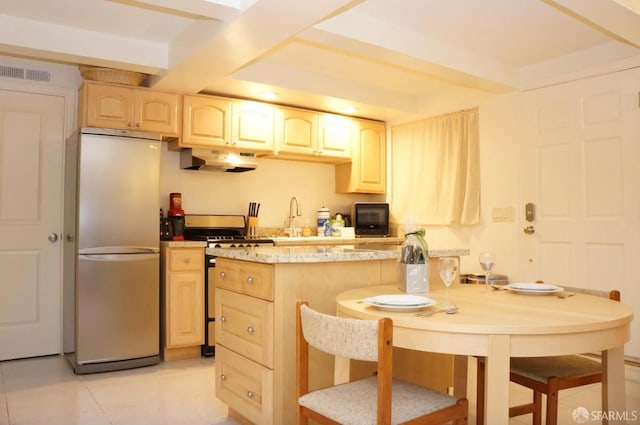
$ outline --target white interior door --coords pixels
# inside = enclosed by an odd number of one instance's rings
[[[640,311],[640,275],[635,266],[640,258],[640,164],[640,107],[639,103],[640,69],[634,69],[522,93],[520,107],[522,136],[520,162],[522,191],[521,208],[529,201],[536,205],[536,217],[532,224],[536,233],[521,236],[521,275],[529,279],[541,279],[550,283],[602,290],[620,289],[623,301]],[[632,339],[626,348],[626,355],[640,357],[640,320],[632,322]]]
[[[64,139],[64,97],[9,90],[0,90],[0,235],[0,346],[0,360],[60,353],[61,335],[61,244],[60,240],[62,193],[62,170]]]

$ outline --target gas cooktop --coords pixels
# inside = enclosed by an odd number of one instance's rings
[[[185,214],[185,223],[184,236],[185,240],[200,241],[206,241],[208,247],[224,248],[243,247],[253,247],[263,245],[274,245],[274,240],[259,238],[246,238],[246,220],[244,215],[223,215]]]

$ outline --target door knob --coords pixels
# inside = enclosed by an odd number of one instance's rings
[[[52,233],[48,236],[48,240],[52,243],[55,243],[58,239],[58,235],[56,233]]]

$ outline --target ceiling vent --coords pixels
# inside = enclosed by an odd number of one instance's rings
[[[51,72],[44,70],[32,69],[12,66],[4,65],[0,64],[0,78],[9,78],[17,80],[40,82],[47,83],[51,83],[52,78]]]

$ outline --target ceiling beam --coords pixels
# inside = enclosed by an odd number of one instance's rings
[[[640,16],[638,8],[635,10],[624,5],[624,0],[543,0],[547,3],[560,10],[613,37],[619,40],[632,45],[636,47],[640,47]]]
[[[164,44],[131,39],[75,28],[12,17],[0,14],[0,39],[4,46],[2,50],[16,55],[40,57],[59,62],[79,63],[98,66],[111,67],[147,73],[156,73],[167,68],[168,47]]]
[[[366,56],[396,66],[427,74],[442,81],[495,92],[502,92],[510,90],[517,86],[519,76],[518,69],[512,66],[427,36],[398,26],[392,25],[369,16],[351,10],[329,20],[325,21],[302,33],[298,37],[306,40],[325,44],[352,54]]]
[[[197,19],[207,18],[221,20],[229,19],[236,14],[242,9],[243,4],[240,0],[232,1],[224,1],[218,0],[214,1],[198,0],[181,0],[177,2],[174,0],[109,0],[113,2],[119,3],[141,8]]]
[[[211,30],[209,38],[186,36],[182,37],[170,44],[170,69],[166,74],[154,77],[151,82],[152,87],[165,90],[173,90],[178,89],[191,92],[200,92],[213,82],[226,77],[246,65],[259,59],[269,51],[301,31],[330,16],[360,3],[363,0],[328,0],[308,2],[297,0],[257,0],[241,13],[233,17],[220,28]],[[185,57],[184,50],[192,53]],[[204,31],[194,31],[201,35]]]

